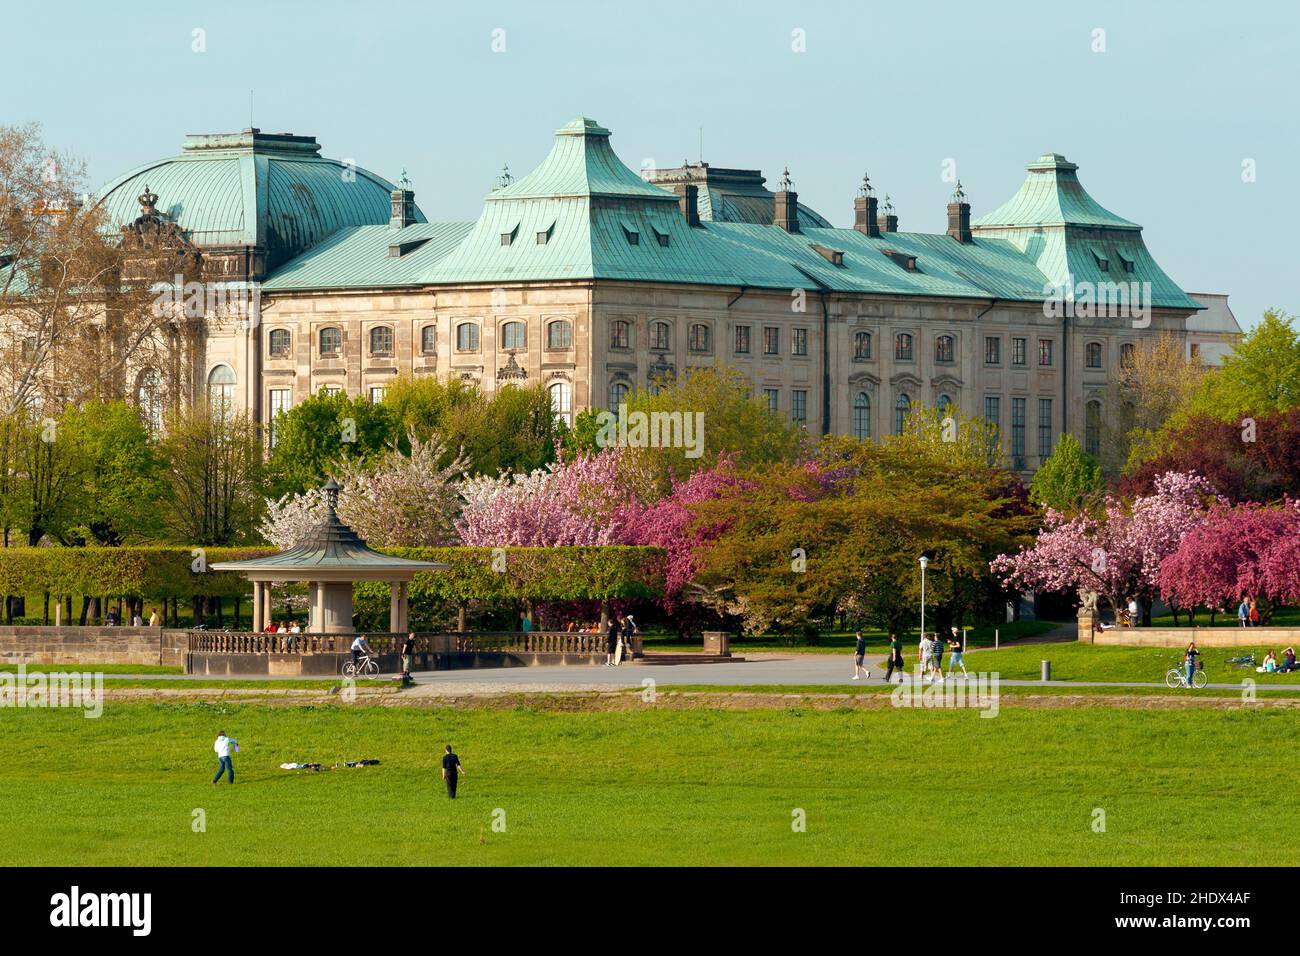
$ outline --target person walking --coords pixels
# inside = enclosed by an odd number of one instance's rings
[[[853,680],[858,680],[863,677],[870,679],[870,671],[864,668],[864,656],[866,647],[866,643],[861,631],[856,631],[855,636],[854,671]]]
[[[615,666],[615,654],[617,650],[621,634],[617,617],[611,614],[607,627],[606,639],[607,653],[607,660],[604,666]]]
[[[148,625],[151,628],[156,628],[160,626],[160,621],[157,609],[156,608],[151,610],[151,614]]]
[[[931,682],[933,678],[934,664],[934,644],[926,633],[922,632],[918,647],[921,671],[927,682]]]
[[[948,674],[950,677],[955,675],[955,668],[960,667],[964,678],[969,676],[964,665],[964,650],[958,628],[954,625],[951,629],[951,638],[948,643],[950,653]]]
[[[895,632],[891,632],[889,636],[889,654],[886,678],[886,683],[890,682],[894,672],[897,671],[902,683],[905,667],[902,652],[902,643]]]
[[[213,748],[219,759],[218,771],[212,781],[213,785],[217,784],[224,773],[228,773],[230,785],[234,783],[234,773],[231,752],[238,752],[238,742],[227,736],[224,730],[220,730],[215,741]]]
[[[409,682],[411,678],[411,671],[413,663],[415,634],[410,631],[407,635],[401,648],[401,661],[402,673],[401,675],[403,682]]]
[[[442,759],[442,776],[447,788],[449,799],[456,799],[458,775],[465,772],[457,756],[453,751],[452,747],[449,743],[445,749],[445,753]]]
[[[1249,605],[1244,597],[1239,604],[1237,611],[1237,615],[1240,627],[1247,627],[1249,620]]]
[[[1251,598],[1249,602],[1249,609],[1248,614],[1250,627],[1258,627],[1260,623],[1260,615],[1257,602],[1255,598]]]

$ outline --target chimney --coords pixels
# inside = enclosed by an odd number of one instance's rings
[[[972,243],[972,235],[970,225],[970,205],[967,200],[959,180],[947,208],[948,224],[946,234],[964,244]]]
[[[414,192],[409,188],[410,183],[404,170],[398,187],[391,192],[391,207],[390,228],[399,229],[414,224],[416,220],[415,213]]]
[[[865,173],[859,193],[854,202],[854,229],[868,236],[876,237],[880,235],[880,231],[877,219],[877,200],[872,194],[872,188]]]
[[[687,183],[678,183],[673,185],[673,191],[678,197],[678,205],[689,227],[698,227],[700,223],[698,208],[698,188],[695,184]]]
[[[784,171],[780,184],[780,188],[774,195],[774,225],[792,233],[799,233],[797,193],[793,190],[787,167]]]
[[[881,217],[882,231],[886,233],[894,233],[898,231],[898,217],[894,213],[892,203],[888,194],[886,194],[884,200]]]

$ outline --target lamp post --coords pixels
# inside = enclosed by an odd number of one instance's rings
[[[921,573],[921,590],[920,625],[921,637],[924,638],[925,634],[925,575],[929,560],[927,556],[923,555],[919,558]]]

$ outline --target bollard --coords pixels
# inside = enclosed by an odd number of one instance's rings
[[[1051,665],[1049,660],[1043,660],[1040,662],[1041,668],[1040,677],[1041,681],[1046,682],[1051,681]]]

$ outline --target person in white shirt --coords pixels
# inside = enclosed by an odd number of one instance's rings
[[[219,759],[219,765],[217,773],[212,781],[214,785],[218,783],[224,773],[228,772],[230,785],[234,783],[234,773],[231,755],[232,749],[237,753],[239,744],[233,739],[226,736],[225,731],[220,730],[213,747]]]
[[[350,646],[353,663],[355,665],[359,664],[360,656],[363,654],[373,657],[377,656],[369,646],[364,633],[356,637]]]
[[[1138,627],[1138,621],[1139,607],[1135,597],[1130,599],[1128,604],[1129,624],[1130,627]]]

